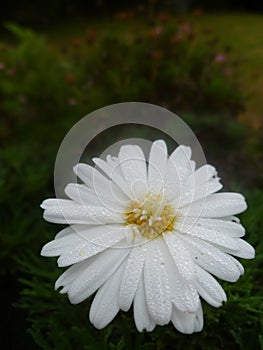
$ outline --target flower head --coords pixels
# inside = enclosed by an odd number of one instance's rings
[[[205,165],[195,170],[195,163],[191,158],[191,148],[181,145],[168,157],[165,141],[159,140],[152,143],[148,163],[141,148],[136,145],[126,145],[122,146],[117,157],[107,156],[106,161],[99,158],[92,159],[97,168],[84,164],[75,165],[74,171],[84,184],[69,184],[64,191],[70,199],[48,199],[43,202],[44,218],[48,221],[58,223],[69,223],[68,227],[59,232],[55,239],[44,246],[41,252],[42,256],[59,256],[58,265],[62,267],[73,265],[56,280],[55,289],[62,287],[60,293],[67,293],[72,304],[80,303],[97,291],[90,310],[90,320],[97,328],[101,329],[111,322],[120,309],[126,311],[133,305],[135,323],[138,330],[152,331],[156,325],[165,325],[171,321],[178,330],[184,333],[192,333],[203,328],[202,298],[214,307],[219,307],[226,299],[225,293],[215,277],[234,283],[244,272],[243,266],[231,255],[244,258],[254,258],[254,249],[241,238],[245,232],[235,215],[246,209],[246,204],[243,196],[237,193],[215,193],[222,188],[214,166]]]

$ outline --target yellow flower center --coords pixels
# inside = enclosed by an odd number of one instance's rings
[[[149,239],[155,238],[162,234],[165,231],[172,231],[175,220],[174,208],[170,205],[168,200],[166,200],[160,195],[156,195],[152,193],[148,193],[142,200],[132,200],[129,205],[125,214],[126,221],[126,225],[131,225],[135,232],[139,233],[143,236]]]

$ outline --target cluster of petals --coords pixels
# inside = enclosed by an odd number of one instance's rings
[[[152,331],[156,325],[165,325],[171,322],[178,331],[189,334],[203,329],[203,315],[201,298],[214,307],[219,307],[226,299],[226,295],[216,278],[235,283],[244,272],[242,265],[234,256],[249,259],[254,257],[254,248],[241,238],[246,232],[235,216],[246,209],[246,201],[240,193],[223,192],[217,193],[222,187],[214,167],[206,164],[196,170],[195,163],[191,158],[191,148],[182,145],[177,147],[169,157],[165,141],[157,140],[152,144],[148,160],[139,145],[122,145],[117,157],[106,156],[106,160],[94,158],[95,167],[81,163],[74,166],[74,171],[83,184],[68,184],[64,191],[69,199],[47,199],[42,204],[45,219],[50,222],[70,225],[57,234],[54,240],[46,244],[42,249],[41,254],[49,257],[58,256],[58,266],[69,267],[56,281],[55,288],[60,288],[60,293],[67,293],[71,303],[78,304],[96,292],[90,310],[89,319],[99,330],[109,324],[120,310],[127,311],[133,306],[135,324],[139,331]],[[169,224],[165,223],[167,212],[171,218]],[[159,231],[154,227],[161,227]]]

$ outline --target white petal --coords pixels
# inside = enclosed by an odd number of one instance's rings
[[[146,194],[148,191],[147,176],[146,163],[144,154],[142,150],[139,146],[135,145],[125,145],[121,147],[119,154],[119,158],[120,164],[124,177],[128,184],[130,189],[133,196],[137,198],[139,196]]]
[[[189,175],[186,180],[181,189],[180,196],[175,197],[173,204],[174,206],[179,207],[183,206],[194,201],[201,199],[215,192],[216,192],[222,188],[222,186],[219,182],[216,176],[216,169],[209,165],[206,165],[201,167],[197,170]]]
[[[69,249],[65,249],[58,260],[58,266],[62,267],[77,263],[93,256],[111,247],[122,240],[125,236],[123,228],[116,228],[104,226],[98,226],[87,230],[86,235],[87,238],[85,239],[81,237],[80,241],[76,242],[69,247]],[[77,236],[82,233],[77,232],[73,235]],[[58,242],[56,240],[52,242]]]
[[[244,268],[240,262],[232,256],[230,255],[228,255],[228,256],[234,265],[238,268],[240,275],[243,275],[244,273]]]
[[[181,194],[182,188],[187,179],[190,174],[194,171],[195,165],[193,161],[191,161],[191,151],[190,147],[181,145],[175,149],[168,159],[167,166],[167,170],[165,182],[165,192],[168,198],[171,200],[177,197],[180,198]]]
[[[166,175],[167,159],[167,148],[165,143],[162,139],[157,141],[153,142],[150,152],[149,158],[148,171],[148,176],[149,190],[155,193],[160,193],[164,191],[164,187]]]
[[[88,227],[75,225],[70,228],[71,232],[47,243],[42,249],[41,254],[43,256],[61,256],[58,260],[58,267],[67,266],[84,260],[108,248],[121,241],[125,236],[124,229],[121,227],[112,227],[102,226]]]
[[[81,302],[87,298],[92,294],[105,283],[108,279],[116,270],[121,264],[127,256],[129,249],[121,248],[113,249],[115,248],[109,248],[97,256],[93,257],[92,261],[81,275],[77,277],[70,287],[68,291],[69,300],[72,304],[76,304]]]
[[[212,220],[211,220],[211,225],[207,224],[204,219],[204,224],[202,225],[200,220],[196,219],[195,223],[193,218],[186,218],[184,223],[180,224],[180,222],[176,222],[175,227],[176,231],[181,231],[179,232],[187,233],[188,235],[197,237],[221,247],[226,247],[231,250],[239,250],[238,242],[237,238],[230,237],[223,232],[217,231],[214,227]],[[187,227],[186,222],[189,226]]]
[[[243,212],[247,208],[246,203],[244,198],[241,194],[237,193],[218,193],[208,196],[208,197],[192,203],[180,208],[180,212],[182,216],[202,217],[206,217],[215,218],[224,217],[230,215],[234,215]]]
[[[43,215],[45,220],[56,223],[81,224],[94,224],[117,223],[123,223],[124,219],[120,212],[112,211],[104,207],[101,207],[86,205],[85,206],[70,200],[56,199],[46,199],[42,204],[42,206],[45,210]]]
[[[41,251],[41,255],[43,256],[52,257],[58,256],[64,252],[65,251],[69,250],[76,245],[83,241],[81,237],[74,233],[74,231],[70,228],[72,232],[61,237],[51,241],[44,245]]]
[[[96,192],[93,189],[89,188],[85,185],[78,184],[74,183],[71,183],[66,186],[65,190],[65,194],[71,199],[78,203],[83,204],[98,206],[101,206],[102,204],[98,199]]]
[[[218,191],[223,187],[218,181],[219,180],[216,180],[200,184],[196,183],[191,186],[189,186],[185,185],[182,189],[181,191],[181,195],[177,197],[173,202],[172,200],[172,205],[176,207],[182,207],[190,203],[197,201],[210,195]]]
[[[234,253],[233,254],[239,257],[247,259],[251,259],[255,257],[255,249],[247,242],[241,239],[238,240],[239,247],[239,251]]]
[[[123,173],[120,166],[119,167],[120,163],[118,157],[109,155],[106,156],[106,161],[110,166],[112,169],[116,169],[115,170],[119,175],[123,177]]]
[[[223,251],[238,257],[248,259],[253,259],[255,256],[255,249],[248,243],[242,239],[236,239],[236,243],[238,247],[239,248],[235,251],[233,251],[227,247],[223,249]]]
[[[45,210],[51,207],[57,207],[59,205],[68,205],[70,203],[74,203],[74,202],[67,199],[63,199],[51,198],[52,199],[47,199],[42,202],[40,206],[41,208]]]
[[[147,307],[146,300],[145,290],[143,282],[143,276],[141,276],[135,296],[134,301],[134,318],[137,330],[141,332],[145,329],[150,332],[151,331],[155,328],[156,324],[150,315]]]
[[[217,307],[221,306],[223,301],[226,301],[226,295],[223,289],[219,283],[210,274],[201,268],[197,265],[195,266],[196,280],[196,285],[198,292],[203,299],[211,305],[215,307]]]
[[[187,334],[191,334],[196,331],[198,332],[202,330],[203,326],[203,314],[201,304],[200,302],[198,310],[195,312],[183,312],[179,310],[174,307],[172,313],[172,322],[175,328],[181,332]]]
[[[166,248],[164,244],[163,239],[160,237],[146,243],[146,258],[144,272],[144,277],[146,296],[147,303],[149,311],[151,316],[157,324],[162,325],[169,323],[171,316],[171,293],[169,281],[168,276],[165,265],[165,259],[164,254],[166,254]]]
[[[62,230],[58,232],[54,238],[55,239],[61,238],[70,234],[73,233],[73,230],[71,226],[69,226],[67,227]],[[41,254],[42,256],[42,253]]]
[[[119,305],[122,310],[128,311],[133,301],[138,285],[140,278],[141,280],[142,271],[144,266],[145,256],[145,249],[139,246],[134,248],[127,259],[127,260],[120,287],[119,294]]]
[[[180,239],[177,234],[172,232],[169,232],[162,235],[174,260],[178,270],[184,279],[189,280],[193,279],[194,277],[194,263],[191,256],[188,251],[185,247],[183,243]]]
[[[104,171],[107,176],[114,181],[115,184],[129,197],[131,197],[131,192],[130,188],[124,178],[119,169],[117,169],[121,167],[121,165],[118,161],[114,167],[107,162],[99,158],[93,158],[93,162],[103,171]]]
[[[90,321],[97,329],[101,329],[108,325],[114,318],[119,311],[118,300],[118,293],[123,271],[124,264],[122,264],[117,270],[106,282],[99,290],[96,294],[93,301],[91,306],[89,315]]]
[[[200,306],[197,311],[196,314],[195,324],[195,328],[194,330],[195,332],[199,332],[202,331],[204,323],[203,313],[202,306],[201,302],[200,301]]]
[[[89,264],[91,262],[87,261],[86,261],[79,263],[72,266],[65,271],[57,280],[55,284],[55,289],[57,290],[58,288],[63,286],[64,287],[60,293],[66,293],[68,289],[74,280],[80,276],[85,270]]]
[[[192,173],[188,178],[185,184],[186,187],[192,185],[192,183],[195,183],[197,185],[199,185],[215,179],[217,178],[217,172],[215,168],[212,166],[207,164],[203,166],[202,166]]]
[[[201,229],[210,231],[210,227],[213,232],[230,237],[240,237],[244,236],[245,232],[244,227],[237,223],[231,221],[227,221],[222,219],[196,218],[192,217],[176,217],[175,229],[185,233],[190,233],[193,227],[197,226]]]
[[[233,216],[228,216],[220,218],[220,220],[229,221],[231,222],[240,224],[240,219],[238,217],[231,215]]]
[[[168,275],[168,279],[170,284],[171,296],[171,301],[179,310],[184,311],[195,312],[199,305],[199,296],[196,289],[194,285],[191,281],[187,280],[180,274],[176,264],[166,245],[165,244],[163,249],[164,253],[163,257],[164,259],[164,268]]]
[[[106,206],[110,206],[110,208],[115,209],[114,205],[117,205],[116,210],[119,210],[119,206],[123,206],[129,199],[127,195],[116,185],[112,181],[108,179],[104,176],[96,169],[86,164],[80,163],[73,168],[75,173],[87,186],[91,188],[95,191],[100,202],[101,202]]]
[[[240,270],[234,262],[234,258],[224,253],[212,245],[203,241],[199,240],[198,238],[194,237],[189,238],[189,236],[180,234],[180,236],[184,241],[186,245],[189,249],[196,263],[203,268],[218,277],[222,279],[227,281],[234,282],[240,277]]]

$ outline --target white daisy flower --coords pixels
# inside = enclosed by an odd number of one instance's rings
[[[143,150],[138,145],[125,145],[121,147],[117,157],[108,156],[105,161],[98,158],[93,159],[98,169],[85,164],[79,164],[74,167],[74,171],[84,184],[69,184],[64,190],[69,199],[47,199],[42,204],[45,219],[51,222],[71,225],[57,234],[54,240],[46,244],[41,251],[42,256],[59,256],[57,264],[61,267],[72,265],[56,280],[55,289],[62,287],[59,293],[67,293],[71,303],[76,304],[81,302],[97,291],[90,310],[90,320],[99,330],[109,324],[120,310],[128,311],[133,303],[135,323],[138,331],[152,331],[156,325],[165,325],[171,321],[176,329],[183,333],[191,333],[201,331],[203,327],[203,315],[200,297],[214,307],[219,307],[226,299],[226,294],[215,277],[234,283],[244,272],[243,266],[231,255],[249,259],[254,257],[254,248],[239,237],[245,235],[245,230],[234,215],[243,212],[246,208],[245,198],[239,193],[215,193],[222,188],[214,167],[206,164],[195,171],[195,162],[191,160],[191,148],[181,145],[168,157],[165,141],[157,140],[152,145],[147,166]]]

